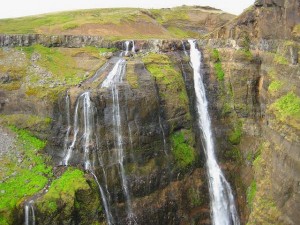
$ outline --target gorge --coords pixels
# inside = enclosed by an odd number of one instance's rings
[[[299,140],[300,119],[299,44],[300,4],[294,0],[264,0],[256,2],[237,17],[210,7],[186,6],[164,9],[101,9],[77,11],[13,19],[0,20],[0,165],[0,224],[97,224],[168,224],[172,225],[197,224],[299,224],[300,193]]]

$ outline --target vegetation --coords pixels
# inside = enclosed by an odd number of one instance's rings
[[[172,148],[172,152],[175,158],[177,164],[179,168],[186,168],[186,167],[191,165],[195,162],[196,158],[196,153],[194,148],[193,147],[193,139],[192,134],[190,130],[182,130],[180,131],[172,134],[171,138]]]
[[[217,78],[219,81],[223,81],[224,79],[225,74],[222,68],[221,57],[220,59],[219,51],[217,49],[213,49],[211,56],[214,63],[214,67]]]
[[[126,75],[126,79],[130,85],[131,87],[131,88],[135,89],[139,87],[138,80],[138,75],[135,71],[135,64],[131,62],[128,62],[127,64]]]
[[[22,155],[22,159],[21,161],[14,155],[8,155],[1,158],[0,161],[3,169],[1,170],[0,177],[3,182],[0,183],[1,196],[0,207],[0,212],[3,224],[8,223],[10,224],[13,219],[12,211],[26,198],[33,195],[44,188],[52,174],[52,168],[45,164],[45,159],[38,152],[45,147],[45,142],[38,139],[25,130],[19,129],[11,125],[10,129],[17,134],[17,138],[16,147],[20,153],[17,155]]]
[[[252,208],[253,206],[253,202],[256,192],[257,187],[256,186],[256,182],[257,181],[253,180],[247,190],[247,202],[249,207]]]
[[[47,215],[52,214],[56,211],[63,205],[70,207],[74,205],[75,192],[80,189],[89,189],[89,185],[88,185],[84,176],[84,173],[80,170],[72,168],[68,168],[66,172],[59,178],[53,181],[50,187],[48,192],[43,196],[37,200],[36,204],[39,209],[42,213],[47,213]]]
[[[17,48],[18,52],[26,52],[27,60],[23,60],[25,63],[18,69],[24,71],[18,77],[18,79],[11,82],[9,88],[12,89],[12,84],[15,90],[16,89],[20,88],[21,83],[23,85],[27,96],[34,96],[41,99],[45,99],[52,102],[56,100],[60,93],[64,91],[71,86],[78,84],[94,73],[105,61],[105,58],[100,54],[110,49],[98,49],[94,47],[89,47],[72,49],[54,48],[48,48],[41,45],[35,45],[27,47]],[[34,65],[34,67],[28,67],[30,63]],[[94,58],[93,62],[89,59]],[[15,65],[11,65],[12,69]],[[87,58],[90,60],[83,60]],[[111,50],[115,52],[115,49]],[[1,87],[6,85],[0,85]]]
[[[36,136],[41,137],[43,132],[44,134],[49,128],[51,122],[51,118],[47,117],[40,117],[35,115],[25,114],[21,114],[1,115],[0,113],[0,124],[7,126],[14,126],[20,129],[24,129],[28,130]]]
[[[274,62],[281,65],[288,65],[289,63],[287,59],[283,56],[277,53],[278,54],[275,54],[274,58]]]
[[[235,145],[239,144],[241,139],[242,133],[242,122],[239,120],[235,125],[234,129],[230,134],[228,138],[229,142],[234,145]]]
[[[282,88],[283,84],[282,82],[278,80],[275,80],[271,82],[268,88],[268,90],[271,94],[275,94],[276,93]]]
[[[285,122],[297,128],[298,127],[297,124],[299,125],[300,117],[300,97],[293,93],[294,92],[290,92],[276,100],[270,107],[271,110],[274,111],[276,118],[283,122]]]
[[[187,117],[190,117],[189,110],[189,103],[184,81],[182,76],[178,69],[176,69],[168,56],[164,54],[150,53],[143,58],[143,61],[147,69],[155,79],[161,90],[160,95],[161,99],[166,102],[166,108],[169,109],[175,108],[184,109],[187,113]],[[174,99],[174,95],[179,97]]]

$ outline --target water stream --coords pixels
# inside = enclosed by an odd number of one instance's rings
[[[117,160],[119,165],[119,169],[122,187],[126,202],[128,221],[134,221],[134,215],[132,211],[131,200],[129,192],[128,185],[123,162],[124,158],[123,139],[122,132],[121,117],[120,112],[119,95],[118,84],[122,82],[125,74],[126,68],[126,60],[120,58],[113,69],[108,75],[101,85],[102,88],[110,88],[112,93],[113,101],[113,112],[112,112],[115,140],[115,147],[117,150]]]
[[[35,225],[35,215],[34,206],[33,208],[34,201],[32,200],[28,201],[30,202],[25,203],[24,213],[25,215],[24,225]]]
[[[189,40],[190,46],[190,57],[194,75],[194,86],[196,97],[196,104],[198,119],[198,126],[202,132],[203,138],[203,145],[206,157],[206,162],[209,184],[209,188],[211,204],[212,220],[214,225],[239,225],[240,223],[238,215],[236,208],[234,199],[231,188],[220,168],[216,160],[213,137],[211,126],[211,122],[210,117],[208,111],[208,102],[206,96],[201,69],[201,52],[197,49],[196,42],[192,40]]]

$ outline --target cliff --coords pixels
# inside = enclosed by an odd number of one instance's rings
[[[100,33],[107,21],[93,21],[93,28],[98,27],[93,34],[86,21],[76,21],[74,26],[68,21],[58,22],[57,18],[70,13],[50,15],[56,28],[52,30],[39,23],[18,34],[4,26],[0,27],[5,34],[0,34],[0,123],[8,137],[7,147],[1,148],[0,161],[4,166],[1,170],[0,194],[2,199],[0,206],[0,224],[22,224],[30,211],[25,212],[24,208],[30,208],[32,200],[37,224],[107,224],[110,217],[114,224],[211,224],[208,184],[201,132],[196,124],[194,84],[188,52],[190,47],[188,42],[172,38],[195,37],[200,34],[213,39],[197,39],[198,46],[202,53],[202,72],[209,104],[218,161],[233,190],[242,224],[298,224],[300,170],[299,166],[300,130],[299,40],[298,36],[299,14],[299,2],[291,0],[260,0],[236,18],[215,9],[200,7],[153,10],[130,9],[123,18],[113,26],[124,26],[123,22],[139,23],[132,16],[149,21],[163,30],[168,30],[167,36],[153,34],[157,39],[149,40],[147,35],[128,42],[116,40],[117,35]],[[124,73],[114,86],[102,87],[103,83],[118,63],[127,65],[118,69],[120,74]],[[91,14],[100,19],[100,10],[85,11],[89,23]],[[1,21],[17,27],[22,19]],[[135,39],[131,33],[126,30],[126,36]],[[0,136],[0,142],[4,144],[5,135]],[[184,30],[184,36],[174,26]],[[120,53],[125,61],[119,63]],[[24,18],[32,22],[33,18]],[[75,17],[79,12],[72,12]]]

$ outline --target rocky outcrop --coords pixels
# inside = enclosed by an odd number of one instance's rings
[[[211,37],[220,38],[244,39],[246,37],[251,38],[251,42],[252,41],[263,39],[287,39],[291,38],[298,39],[298,30],[300,21],[299,12],[299,2],[295,0],[257,0],[254,5],[245,10],[239,17],[218,29],[214,32]]]

